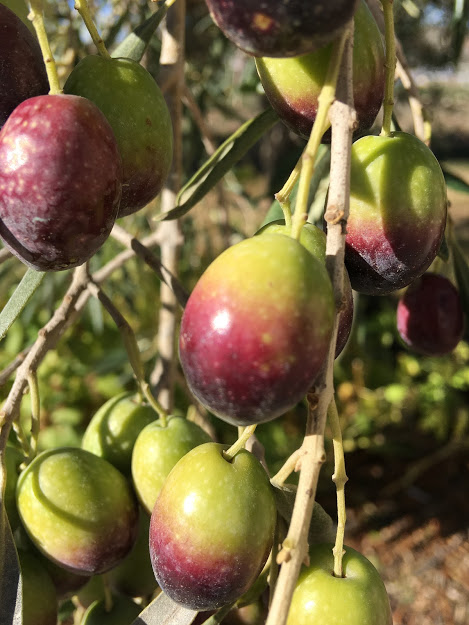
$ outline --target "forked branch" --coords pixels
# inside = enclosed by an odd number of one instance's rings
[[[333,370],[337,329],[337,316],[327,359],[316,381],[315,392],[308,396],[309,411],[306,435],[302,447],[300,478],[290,527],[278,559],[282,563],[266,625],[285,625],[294,589],[302,563],[307,555],[307,536],[313,510],[316,490],[320,469],[324,460],[324,433],[327,411],[333,396]],[[344,265],[345,230],[349,206],[349,195],[350,157],[352,134],[355,123],[352,95],[352,72],[353,22],[348,27],[349,37],[346,44],[342,60],[335,101],[330,112],[332,127],[331,166],[331,179],[326,216],[329,220],[326,249],[326,265],[333,284],[335,301],[338,310],[342,302]]]

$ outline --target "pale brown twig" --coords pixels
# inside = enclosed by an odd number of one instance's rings
[[[12,254],[7,248],[4,248],[0,249],[0,264],[4,262],[10,258],[12,258]]]
[[[186,305],[189,295],[187,291],[180,281],[165,267],[158,256],[144,245],[137,238],[133,236],[120,226],[114,225],[111,236],[129,249],[131,249],[157,274],[158,278],[170,288],[182,308]]]
[[[182,100],[190,112],[195,122],[199,129],[201,135],[201,139],[208,155],[212,155],[215,151],[217,147],[209,128],[206,123],[203,115],[194,96],[188,86],[184,84],[183,100]]]
[[[87,288],[90,293],[102,304],[113,320],[120,333],[127,352],[128,359],[134,373],[140,392],[144,395],[159,417],[162,427],[166,426],[168,415],[161,405],[152,394],[148,384],[145,379],[144,369],[139,348],[137,342],[136,337],[130,325],[122,314],[103,290],[95,283],[90,278]]]
[[[345,485],[348,480],[346,473],[344,452],[342,435],[336,402],[332,400],[329,406],[328,415],[328,421],[331,428],[334,452],[334,471],[332,479],[336,486],[337,506],[337,524],[336,539],[333,551],[334,557],[334,575],[337,577],[343,577],[342,561],[344,550],[343,551],[346,518],[345,495]]]
[[[3,369],[0,373],[0,387],[3,386],[10,377],[16,370],[21,364],[32,347],[30,346],[21,351],[9,365]]]
[[[135,252],[132,248],[119,254],[92,275],[92,280],[97,284],[101,284],[130,259],[135,256]],[[16,357],[5,369],[0,372],[0,386],[2,386],[21,365],[34,345],[34,344],[21,351]],[[62,334],[72,325],[80,315],[84,308],[91,294],[85,288],[79,297],[74,308],[69,312],[68,317],[62,331]],[[153,245],[158,244],[160,239],[160,234],[156,231],[145,238],[140,242],[143,248],[147,249]]]
[[[168,11],[162,35],[162,45],[160,59],[160,65],[163,71],[162,80],[170,73],[173,77],[174,82],[170,84],[165,94],[173,126],[173,160],[171,172],[161,194],[161,211],[166,212],[175,206],[177,194],[181,187],[182,171],[182,99],[184,87],[185,0],[178,0]],[[173,406],[176,364],[177,357],[176,348],[176,337],[178,318],[177,302],[173,292],[163,281],[160,288],[160,307],[158,323],[158,347],[159,357],[150,379],[156,395],[163,406],[171,413]],[[172,275],[176,275],[181,237],[178,220],[165,221],[158,227],[162,234],[161,259],[163,264]]]
[[[59,306],[50,320],[38,333],[38,337],[19,368],[14,382],[7,398],[0,413],[0,500],[3,496],[5,479],[3,456],[12,423],[19,415],[20,404],[28,383],[28,378],[31,372],[35,371],[47,352],[55,346],[63,332],[70,314],[80,295],[86,287],[87,281],[86,267],[81,266],[74,271],[71,285]]]
[[[289,530],[278,559],[282,562],[266,625],[285,625],[292,596],[301,565],[305,558],[308,546],[307,537],[314,504],[316,490],[320,469],[325,458],[324,447],[324,432],[327,410],[333,396],[333,370],[337,329],[337,317],[326,361],[316,381],[316,394],[310,394],[308,398],[310,407],[308,417],[307,431],[302,447],[303,452],[299,482]],[[330,116],[332,124],[331,163],[331,179],[326,216],[341,215],[340,219],[334,219],[328,228],[326,248],[326,265],[333,284],[335,300],[338,308],[342,300],[343,278],[343,265],[345,238],[345,227],[348,214],[351,139],[355,120],[352,101],[352,50],[353,24],[348,25],[350,36],[344,52],[337,90],[337,98],[331,109]]]

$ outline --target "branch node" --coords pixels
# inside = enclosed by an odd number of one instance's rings
[[[338,224],[343,221],[345,214],[344,210],[339,208],[334,205],[329,205],[325,213],[325,219],[330,225],[334,225]]]

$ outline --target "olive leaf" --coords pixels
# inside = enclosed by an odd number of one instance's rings
[[[326,542],[334,542],[336,532],[335,525],[333,520],[317,501],[315,501],[308,536],[308,540],[309,544],[314,544]],[[290,523],[296,495],[296,487],[292,485],[285,485],[281,487],[275,486],[273,488],[278,512],[288,524]]]
[[[448,171],[444,167],[442,169],[447,186],[451,189],[455,191],[464,193],[469,194],[469,184],[459,176]]]
[[[191,625],[199,612],[180,606],[171,599],[165,593],[161,592],[140,614],[137,618],[131,625]]]
[[[330,161],[330,145],[320,145],[315,163],[315,169],[311,180],[308,197],[308,219],[311,223],[315,223],[321,220],[324,210],[326,191],[329,179]],[[284,215],[279,202],[274,199],[260,227],[261,228],[272,222],[283,219]],[[298,189],[298,180],[291,191],[290,198],[292,208],[294,208]]]
[[[443,261],[447,262],[449,259],[449,249],[447,239],[446,240],[446,235],[444,233],[438,252],[438,257],[440,257]]]
[[[454,63],[458,63],[461,58],[464,43],[467,31],[467,24],[469,17],[469,0],[459,0],[454,3],[451,28],[451,61]]]
[[[41,283],[45,276],[45,272],[39,272],[32,269],[28,269],[9,300],[3,309],[0,314],[0,340],[4,338],[8,330],[20,314],[31,297]]]
[[[459,245],[453,234],[449,239],[450,246],[452,254],[454,270],[457,284],[466,321],[465,337],[466,339],[469,331],[469,266]]]
[[[169,211],[156,216],[156,220],[169,220],[179,218],[185,214],[200,201],[272,126],[278,122],[278,115],[271,109],[267,109],[245,123],[226,140],[222,144],[182,188],[176,199],[176,206]]]
[[[2,500],[0,507],[0,625],[22,625],[22,582],[21,578],[18,558],[14,541],[4,505]]]
[[[285,224],[284,214],[281,207],[279,202],[276,200],[274,200],[271,205],[265,217],[258,230],[258,232],[262,230],[265,226],[274,223],[280,223]]]
[[[164,3],[160,8],[141,24],[121,42],[113,52],[112,55],[115,58],[128,58],[140,62],[151,39],[155,31],[167,13],[167,8]]]

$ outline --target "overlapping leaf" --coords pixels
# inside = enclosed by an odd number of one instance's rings
[[[469,266],[465,257],[453,234],[449,239],[450,246],[453,258],[453,263],[456,280],[466,321],[466,326],[465,335],[466,341],[469,337]]]
[[[164,3],[160,8],[124,39],[114,51],[112,55],[115,58],[129,58],[139,63],[149,43],[157,28],[167,13],[167,8]]]
[[[244,124],[226,140],[182,188],[176,199],[176,206],[171,210],[156,217],[159,220],[169,220],[181,217],[197,204],[248,151],[278,120],[277,114],[271,109],[267,109]]]
[[[26,304],[41,283],[45,276],[45,272],[39,272],[32,269],[28,269],[11,297],[3,309],[0,314],[0,340],[5,336],[8,330],[24,308]]]
[[[18,557],[11,530],[3,503],[2,501],[0,504],[0,625],[22,625],[22,587]]]
[[[131,625],[191,625],[199,612],[187,609],[179,605],[162,592],[148,605]]]

